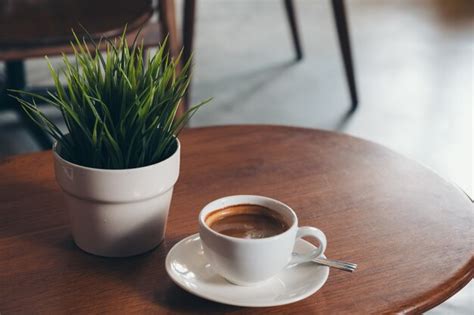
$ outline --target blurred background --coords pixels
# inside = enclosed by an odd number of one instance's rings
[[[190,105],[213,95],[214,101],[200,110],[192,119],[190,127],[229,124],[280,124],[332,130],[353,135],[382,144],[429,167],[473,197],[473,144],[474,0],[358,0],[334,1],[345,4],[345,15],[347,19],[358,98],[357,109],[350,111],[352,105],[331,1],[315,0],[196,0],[195,5],[195,21],[190,30],[194,29],[194,77],[189,100]],[[42,150],[41,145],[28,129],[16,109],[11,107],[3,89],[0,93],[0,157]],[[0,46],[0,90],[7,86],[6,61],[23,59],[27,86],[46,86],[52,84],[46,64],[40,53],[26,55],[27,45],[4,41]],[[474,286],[473,282],[430,314],[472,314],[474,310]],[[184,1],[175,1],[165,15],[156,14],[150,19],[159,24],[166,18],[169,25],[176,24],[176,40],[186,39],[186,31],[182,37],[183,22],[189,19],[190,7],[183,11]],[[287,14],[293,8],[302,50],[302,59],[298,61]],[[0,0],[0,17],[19,3],[35,2],[24,0]],[[1,34],[14,39],[16,29],[0,22]],[[61,120],[60,115],[47,106],[43,108],[56,122]],[[26,17],[17,24],[26,25],[32,22]],[[52,59],[54,65],[60,64],[60,58]],[[117,1],[115,5],[122,6],[125,1]]]

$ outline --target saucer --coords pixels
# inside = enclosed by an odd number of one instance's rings
[[[329,267],[322,266],[315,263],[306,263],[286,268],[272,278],[256,286],[240,286],[232,284],[217,274],[210,265],[204,255],[199,234],[194,234],[178,242],[169,252],[166,258],[166,271],[173,281],[183,289],[199,297],[225,304],[248,307],[264,307],[288,304],[301,300],[313,294],[321,288],[327,280],[329,273]],[[301,239],[297,239],[293,251],[299,253],[306,253],[315,248],[312,244]]]

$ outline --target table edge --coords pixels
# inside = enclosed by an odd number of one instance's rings
[[[459,279],[454,276],[447,281],[439,285],[426,293],[421,297],[414,298],[412,303],[407,303],[399,312],[410,314],[416,314],[423,313],[441,304],[453,296],[468,284],[474,278],[474,255],[472,255],[470,260],[453,275],[460,275]],[[422,297],[430,294],[432,298],[422,299]],[[421,302],[416,302],[421,299]]]

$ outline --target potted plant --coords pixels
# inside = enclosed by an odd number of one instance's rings
[[[136,40],[129,47],[124,32],[121,38],[114,41],[106,40],[104,56],[99,50],[101,43],[96,44],[90,36],[86,39],[79,39],[74,33],[74,62],[63,54],[65,86],[61,84],[58,74],[48,62],[56,90],[45,96],[19,91],[14,96],[32,120],[56,140],[53,149],[56,178],[64,194],[71,221],[73,238],[78,246],[87,252],[103,256],[122,257],[143,253],[157,246],[163,239],[174,185],[178,178],[180,159],[180,143],[177,137],[180,131],[197,109],[209,100],[192,107],[179,118],[176,117],[179,104],[186,91],[190,78],[190,59],[177,74],[180,60],[169,57],[164,42],[154,55],[144,54],[143,44],[137,44]],[[45,102],[54,106],[62,113],[67,129],[66,134],[42,113],[36,105],[38,101]],[[95,48],[90,50],[88,44]]]

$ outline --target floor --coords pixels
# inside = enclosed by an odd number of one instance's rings
[[[473,140],[474,2],[468,0],[346,0],[350,23],[360,100],[360,108],[351,116],[346,116],[349,100],[329,1],[295,0],[304,45],[305,59],[296,64],[281,0],[199,0],[198,5],[198,19],[196,40],[195,77],[191,98],[196,102],[213,95],[214,101],[201,110],[192,120],[191,126],[258,123],[281,124],[335,130],[378,142],[429,167],[467,192],[470,196],[474,197]],[[4,113],[0,118],[0,156],[38,150],[37,146],[18,126],[17,118],[12,113]],[[468,286],[446,302],[427,313],[432,314],[472,314],[474,310],[474,284],[472,280]],[[30,83],[41,84],[48,82],[48,72],[43,60],[33,60],[27,64]]]

